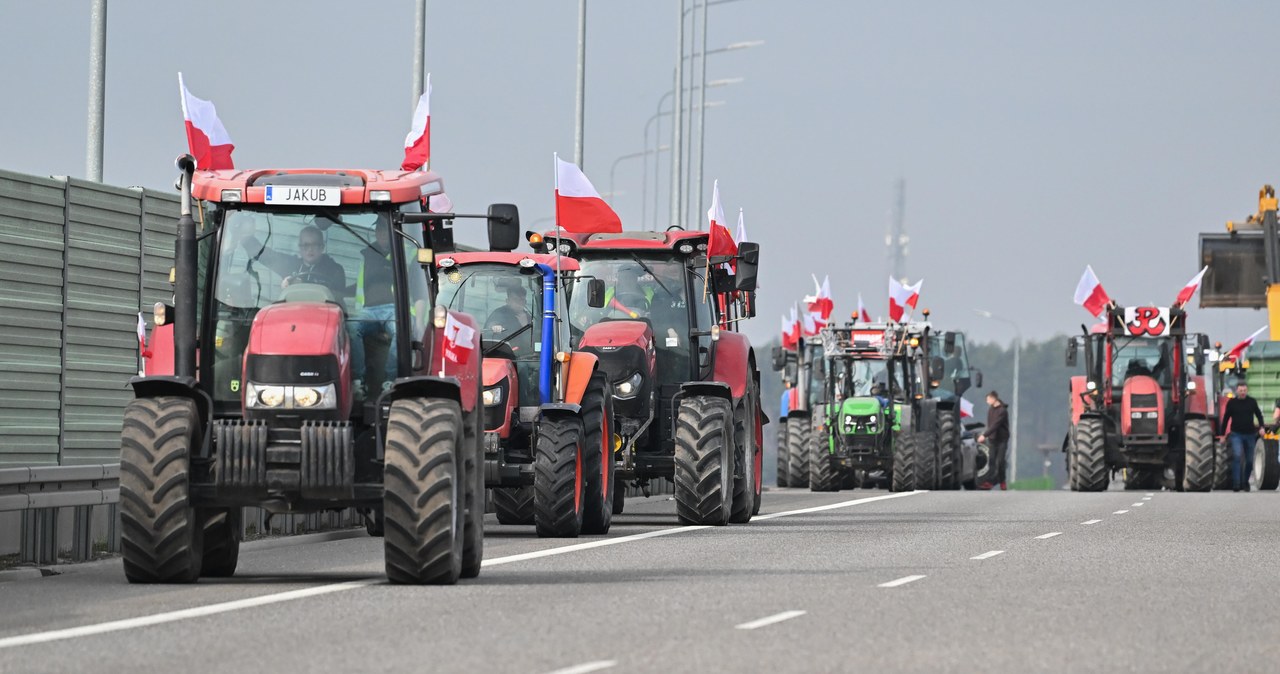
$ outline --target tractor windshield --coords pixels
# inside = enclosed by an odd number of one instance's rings
[[[1115,344],[1111,382],[1113,387],[1121,387],[1128,378],[1135,376],[1149,376],[1155,378],[1162,388],[1170,388],[1172,379],[1170,351],[1170,342],[1167,338],[1145,339],[1116,339]]]
[[[963,394],[962,386],[968,382],[970,375],[963,334],[959,333],[950,333],[954,338],[953,350],[948,354],[946,350],[946,333],[931,333],[929,347],[934,375],[941,367],[941,376],[938,380],[938,386],[935,390],[935,395],[945,398]]]
[[[449,309],[470,314],[480,320],[482,343],[487,357],[514,356],[518,375],[521,405],[536,405],[538,395],[538,369],[542,331],[542,276],[512,265],[482,262],[454,267],[440,273],[438,302]]]
[[[902,388],[899,371],[895,371],[893,381],[890,381],[890,373],[885,360],[881,359],[857,359],[849,361],[846,371],[846,377],[848,389],[847,396],[854,396],[863,397],[873,395],[881,395],[885,397],[901,397]]]
[[[611,257],[586,257],[580,260],[579,277],[600,278],[606,283],[604,308],[590,308],[585,292],[571,298],[569,315],[575,342],[588,327],[605,320],[645,319],[652,327],[657,355],[659,380],[663,382],[686,381],[691,375],[691,348],[688,342],[692,330],[709,330],[712,322],[710,303],[703,301],[703,284],[700,276],[689,272],[683,260],[672,256],[641,256],[628,252],[610,252]],[[694,298],[694,311],[690,312],[689,297]],[[697,328],[691,326],[691,315],[697,319]]]
[[[416,244],[421,238],[421,225],[404,225],[405,237],[392,237],[390,208],[373,209],[366,206],[336,209],[309,208],[285,210],[247,206],[223,211],[212,280],[214,335],[214,399],[220,401],[239,401],[241,365],[255,315],[268,305],[285,302],[315,302],[341,306],[350,342],[352,377],[376,393],[383,383],[408,373],[399,372],[396,343],[402,331],[397,328],[396,293],[408,280],[411,323],[407,338],[421,342],[430,299],[425,273],[416,264]],[[400,241],[404,252],[393,257],[392,239]],[[407,265],[407,274],[397,273],[396,264]]]

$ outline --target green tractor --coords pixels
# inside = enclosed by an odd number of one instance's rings
[[[963,334],[956,332],[935,333],[927,322],[903,324],[854,324],[824,332],[825,386],[817,412],[809,464],[809,484],[811,491],[834,491],[855,486],[886,487],[894,490],[974,488],[981,459],[974,443],[962,443],[962,394],[975,382],[980,386],[981,374],[969,370]]]

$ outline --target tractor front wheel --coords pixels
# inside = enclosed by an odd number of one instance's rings
[[[808,462],[810,451],[810,437],[811,433],[810,422],[807,415],[793,415],[789,419],[787,438],[788,470],[788,486],[795,488],[803,488],[808,486],[809,476],[809,469]]]
[[[909,430],[904,430],[897,433],[894,439],[891,490],[895,492],[913,491],[917,488],[916,473],[916,460],[915,455],[917,450],[914,434]]]
[[[1106,437],[1101,420],[1093,418],[1083,418],[1076,424],[1072,448],[1074,462],[1072,490],[1096,492],[1106,490],[1110,479],[1110,471],[1106,463]]]
[[[780,488],[785,488],[789,486],[789,471],[788,448],[787,434],[788,426],[786,418],[782,418],[777,424],[776,443],[775,441],[777,460],[776,485]]]
[[[1280,457],[1277,453],[1278,448],[1276,440],[1259,439],[1256,446],[1251,484],[1253,489],[1264,491],[1276,490],[1280,483]]]
[[[675,466],[674,476],[676,508],[679,521],[684,524],[722,526],[729,522],[732,504],[733,462],[735,451],[733,440],[733,413],[729,401],[715,397],[694,395],[681,400],[676,419]]]
[[[539,537],[576,538],[582,531],[585,517],[586,463],[585,458],[586,448],[582,417],[558,416],[542,417],[537,423],[534,469],[534,524]]]
[[[591,377],[582,399],[582,414],[584,433],[584,519],[582,532],[588,534],[606,534],[611,525],[614,508],[615,479],[614,474],[612,388],[604,372],[598,372]]]
[[[1184,490],[1198,492],[1208,491],[1212,488],[1214,479],[1214,441],[1209,422],[1203,419],[1191,419],[1186,422],[1184,429],[1185,459],[1185,471],[1183,485]]]

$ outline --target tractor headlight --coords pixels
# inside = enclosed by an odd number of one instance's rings
[[[636,372],[628,378],[617,384],[615,388],[614,397],[620,399],[630,399],[635,397],[639,392],[643,382],[642,376],[640,372]]]
[[[1134,419],[1141,419],[1143,415],[1142,412],[1141,412],[1133,411],[1135,412],[1131,412],[1131,418]]]
[[[250,408],[289,409],[333,409],[337,407],[336,389],[332,383],[321,386],[295,386],[263,385],[250,382],[246,387],[246,406]]]
[[[500,385],[485,389],[482,393],[482,402],[485,407],[492,407],[501,404],[503,400],[503,391]]]
[[[249,406],[256,407],[264,407],[273,408],[282,406],[286,396],[285,387],[281,386],[261,386],[249,384],[248,396]]]
[[[296,408],[322,408],[331,409],[336,407],[336,393],[334,385],[331,384],[319,387],[293,387],[293,400]]]

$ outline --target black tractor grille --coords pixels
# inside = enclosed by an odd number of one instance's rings
[[[1140,419],[1132,419],[1130,427],[1130,435],[1159,435],[1160,431],[1157,419],[1151,418],[1142,418]]]
[[[1145,410],[1158,408],[1158,394],[1134,394],[1130,396],[1130,405],[1131,409],[1141,409]]]

